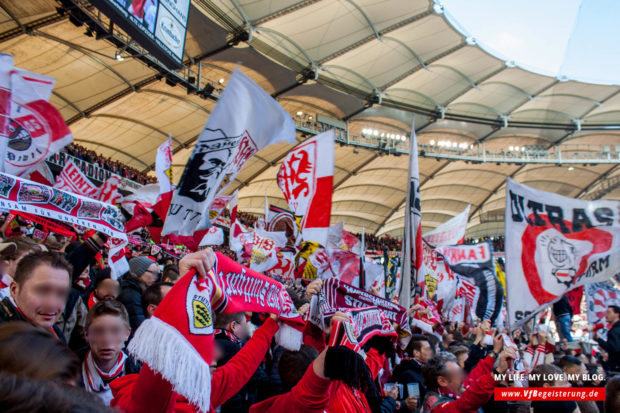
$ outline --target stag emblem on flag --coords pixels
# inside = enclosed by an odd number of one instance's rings
[[[283,162],[277,176],[277,181],[285,196],[294,212],[298,213],[306,210],[306,206],[311,196],[314,192],[315,180],[314,172],[315,170],[314,165],[316,158],[316,142],[311,142],[301,146]]]

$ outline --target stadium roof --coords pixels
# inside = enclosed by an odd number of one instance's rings
[[[185,51],[186,63],[194,69],[202,61],[201,74],[219,87],[237,66],[281,102],[300,125],[319,115],[346,121],[351,136],[359,136],[368,128],[388,134],[410,135],[411,112],[415,112],[419,144],[444,141],[466,145],[484,143],[487,152],[527,146],[587,152],[603,147],[618,160],[620,145],[620,85],[594,85],[537,75],[489,55],[451,26],[439,8],[430,0],[331,0],[315,1],[193,0],[191,5]],[[131,46],[120,49],[117,38],[98,39],[99,35],[58,9],[58,3],[51,0],[16,2],[0,0],[0,52],[13,54],[16,66],[55,77],[58,81],[51,100],[69,124],[78,143],[144,171],[153,167],[157,146],[173,133],[175,176],[179,177],[195,141],[215,103],[191,93],[138,56],[130,57]],[[420,157],[420,172],[424,231],[435,227],[472,204],[469,236],[503,233],[504,181],[508,176],[534,187],[574,197],[593,195],[620,200],[620,169],[616,163],[565,166],[552,164],[474,163]],[[332,222],[344,221],[349,230],[398,235],[402,232],[407,168],[406,156],[389,155],[379,150],[337,144]],[[274,204],[286,206],[274,179],[280,162],[291,147],[281,143],[265,149],[249,161],[229,190],[240,188],[240,209],[258,214],[263,212],[265,192]],[[306,139],[309,134],[300,132],[297,140]],[[125,57],[122,61],[114,58],[120,51]]]

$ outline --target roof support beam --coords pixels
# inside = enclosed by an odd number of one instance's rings
[[[499,184],[490,194],[470,213],[469,218],[470,220],[474,216],[476,212],[478,212],[491,197],[503,186],[506,180]],[[508,178],[513,178],[524,168],[529,164],[523,164],[516,169]],[[574,131],[570,131],[557,141],[559,142],[563,141],[574,133]],[[555,143],[549,145],[547,149],[554,147],[557,144]],[[547,89],[553,85],[551,85],[544,88]],[[538,92],[542,94],[542,91]]]
[[[153,126],[141,121],[131,118],[123,116],[112,114],[104,113],[99,114],[95,114],[89,115],[89,118],[94,118],[98,117],[103,118],[107,118],[119,120],[136,124],[142,126],[146,128],[154,131],[167,138],[169,134]],[[178,144],[182,143],[172,136],[172,140]]]
[[[462,42],[457,45],[425,61],[426,67],[446,56],[447,56],[459,50],[467,45],[467,42]],[[379,90],[385,90],[394,85],[418,71],[424,68],[422,65],[419,65],[402,74],[391,81],[382,86]]]
[[[376,39],[376,35],[372,34],[361,39],[329,55],[322,58],[317,62],[319,65],[336,58],[369,42]],[[396,23],[380,31],[380,35],[384,35],[389,33],[402,27],[424,18],[432,14],[432,7],[423,12]]]
[[[407,196],[406,197],[406,193],[403,201],[402,201],[388,213],[386,217],[379,225],[377,229],[374,234],[377,235],[378,233],[399,209],[404,205],[405,205]],[[433,179],[437,174],[445,168],[452,162],[447,161],[429,175],[428,178],[421,182],[420,186],[420,190],[422,190],[422,186],[426,183]]]
[[[32,32],[32,31],[46,26],[69,18],[67,16],[56,13],[40,18],[24,24],[20,23],[13,17],[8,12],[4,6],[1,7],[18,23],[18,26],[12,29],[10,29],[4,32],[0,33],[0,43],[14,38],[23,34],[27,34]]]
[[[278,18],[308,6],[321,0],[304,0],[282,9],[278,10],[274,12],[259,18],[251,22],[255,27],[259,25]]]
[[[363,168],[373,161],[379,157],[379,154],[375,154],[368,160],[357,167],[352,171],[348,172],[348,175],[344,179],[333,186],[334,191],[339,187],[352,176],[356,174]],[[437,120],[434,120],[416,129],[416,133],[418,133],[436,121]]]
[[[588,190],[592,188],[601,181],[602,181],[608,177],[619,167],[620,167],[620,164],[616,164],[610,168],[605,172],[592,181],[587,185],[584,188],[584,189],[577,194],[576,198],[580,198],[588,192]]]

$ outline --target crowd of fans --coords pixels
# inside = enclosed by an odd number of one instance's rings
[[[486,236],[479,238],[466,238],[464,241],[465,244],[475,244],[483,242],[491,242],[495,252],[503,252],[505,248],[504,245],[504,236]]]
[[[133,168],[122,163],[103,156],[76,143],[72,143],[64,147],[62,151],[83,161],[91,163],[120,176],[141,184],[157,183],[156,177],[149,176]]]
[[[607,320],[612,326],[606,339],[598,338],[598,345],[572,342],[570,318],[556,343],[546,325],[527,325],[512,332],[492,328],[489,319],[472,325],[443,323],[443,334],[425,332],[414,327],[407,343],[379,334],[365,342],[360,352],[334,344],[333,337],[349,316],[341,311],[326,319],[325,336],[319,340],[306,335],[300,351],[285,350],[272,340],[278,328],[272,317],[258,313],[213,314],[215,334],[211,380],[211,412],[367,412],[378,413],[401,412],[511,412],[515,411],[607,413],[620,411],[620,377],[611,377],[620,372],[620,307],[608,306]],[[173,393],[170,385],[163,394],[158,386],[167,381],[125,350],[143,321],[152,317],[160,303],[187,271],[213,262],[210,249],[179,258],[146,245],[132,245],[127,251],[129,271],[116,281],[106,263],[105,234],[90,232],[73,242],[61,236],[50,235],[42,244],[32,240],[27,229],[8,239],[6,221],[0,228],[4,239],[0,244],[0,410],[10,412],[112,412],[145,412],[198,411],[188,401]],[[581,400],[504,402],[494,400],[495,388],[523,387],[607,387],[607,400],[598,402]],[[312,297],[322,291],[322,281],[303,282],[298,280],[286,284],[288,294],[301,316],[307,315]],[[523,372],[543,374],[526,384],[502,375],[513,370],[517,359]],[[553,309],[557,321],[564,315],[563,302]],[[570,381],[560,378],[562,372],[572,374]],[[228,248],[218,247],[219,251],[234,257]],[[506,333],[517,347],[508,346]],[[368,242],[380,243],[380,239],[368,238]],[[421,309],[417,304],[410,312]]]

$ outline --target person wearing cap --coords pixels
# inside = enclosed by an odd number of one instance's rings
[[[36,252],[41,250],[38,244],[26,237],[11,237],[2,245],[7,245],[2,249],[0,249],[0,268],[1,272],[0,277],[0,299],[1,299],[10,295],[9,287],[15,275],[17,265],[24,256],[32,252]]]
[[[129,263],[130,271],[126,274],[121,282],[121,291],[117,299],[125,306],[129,315],[130,326],[133,333],[146,318],[143,310],[141,300],[144,290],[148,287],[159,281],[161,274],[159,266],[153,261],[147,257],[141,256],[129,259]]]

